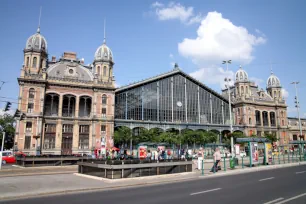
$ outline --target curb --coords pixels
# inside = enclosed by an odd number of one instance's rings
[[[30,198],[41,197],[55,195],[62,195],[78,193],[90,192],[94,192],[108,190],[114,190],[124,188],[128,188],[137,187],[145,185],[155,185],[160,184],[177,183],[186,181],[190,181],[198,179],[208,179],[216,177],[228,176],[238,174],[250,173],[258,171],[262,171],[276,169],[291,167],[295,166],[306,165],[306,162],[300,162],[298,163],[286,164],[260,167],[256,167],[249,169],[243,169],[235,170],[231,172],[215,174],[212,174],[208,175],[185,178],[178,178],[177,180],[149,182],[148,181],[144,182],[136,183],[137,184],[120,185],[101,187],[88,188],[57,191],[48,192],[22,195],[16,196],[6,196],[0,197],[0,201],[14,200]],[[91,176],[85,175],[87,176],[84,176],[89,178],[93,176]],[[168,175],[161,175],[164,176],[170,176]],[[190,172],[193,173],[195,172]],[[133,179],[135,178],[130,178]]]
[[[19,173],[19,172],[15,174],[14,173],[12,174],[1,175],[0,173],[0,178],[11,177],[15,177],[19,176],[17,177],[24,176],[29,176],[44,175],[48,175],[63,174],[72,174],[77,172],[75,171],[68,171],[64,172],[52,172],[36,173],[38,172],[34,173]]]

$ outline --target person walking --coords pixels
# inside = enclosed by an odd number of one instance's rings
[[[215,163],[214,164],[210,172],[214,172],[214,168],[216,173],[218,170],[218,163],[220,162],[221,158],[221,154],[219,148],[216,148],[216,150],[214,154],[213,155]]]
[[[147,157],[146,156],[147,160],[151,160],[151,155],[152,157],[151,152],[152,151],[148,150]]]

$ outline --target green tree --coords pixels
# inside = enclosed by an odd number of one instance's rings
[[[120,127],[116,129],[115,128],[114,135],[114,142],[117,144],[121,144],[119,145],[126,144],[130,141],[130,140],[132,137],[132,132],[130,128],[122,126],[123,127]]]
[[[275,134],[271,134],[267,133],[266,135],[265,133],[265,137],[273,144],[273,142],[276,142],[277,140],[277,138]]]
[[[3,132],[6,132],[6,138],[12,138],[12,140],[10,141],[13,141],[14,136],[15,132],[15,128],[14,126],[15,120],[13,116],[8,114],[3,114],[5,115],[0,116],[0,137],[1,141],[0,145],[2,144]],[[11,149],[13,146],[13,142],[7,142],[6,142],[4,146],[5,149]],[[8,141],[10,140],[5,140]]]

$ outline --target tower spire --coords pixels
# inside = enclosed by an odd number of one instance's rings
[[[40,7],[40,11],[39,18],[38,26],[37,33],[40,33],[40,25],[41,17],[41,13],[42,7]]]
[[[272,63],[270,59],[270,68],[271,76],[273,74]]]
[[[104,38],[103,43],[106,44],[106,31],[105,30],[106,30],[105,26],[106,28],[106,20],[104,19]]]

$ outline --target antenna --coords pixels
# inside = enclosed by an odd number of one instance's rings
[[[270,59],[270,68],[271,74],[273,74],[272,63]]]
[[[41,13],[42,7],[40,7],[40,11],[39,18],[38,26],[37,33],[40,33],[40,25],[41,17]]]
[[[105,32],[106,28],[106,20],[104,18],[104,40],[103,42],[105,45],[106,41],[106,30]]]

